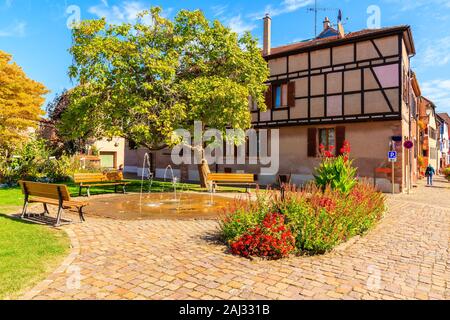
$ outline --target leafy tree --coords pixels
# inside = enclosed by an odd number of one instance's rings
[[[12,63],[12,56],[0,50],[0,153],[6,154],[10,153],[17,147],[27,141],[29,136],[28,131],[31,128],[36,128],[40,118],[44,113],[41,107],[45,100],[44,95],[48,93],[44,85],[28,78],[22,69],[16,63]]]
[[[64,114],[61,131],[76,137],[88,133],[97,137],[121,136],[151,150],[158,150],[176,145],[179,141],[173,137],[174,130],[181,129],[193,131],[195,121],[202,121],[205,127],[215,128],[224,132],[227,128],[247,130],[251,125],[251,116],[249,110],[249,97],[262,109],[266,108],[264,100],[265,83],[269,74],[267,65],[261,54],[257,41],[248,33],[240,37],[218,21],[209,22],[201,11],[180,11],[172,21],[161,16],[161,8],[153,8],[140,14],[140,19],[134,24],[108,25],[104,19],[85,21],[73,33],[73,45],[70,50],[74,60],[69,72],[71,77],[79,83],[72,93],[70,106]],[[202,146],[191,146],[202,154]],[[206,169],[204,164],[202,178]],[[143,21],[152,21],[148,25]]]
[[[46,110],[49,118],[45,120],[45,124],[40,132],[40,136],[46,139],[47,143],[54,151],[54,155],[59,157],[65,154],[73,155],[79,152],[85,152],[86,145],[92,142],[89,138],[91,133],[86,132],[86,136],[72,137],[60,134],[59,128],[64,112],[68,109],[70,102],[70,97],[71,91],[64,90],[63,92],[55,96],[53,100],[48,103]]]

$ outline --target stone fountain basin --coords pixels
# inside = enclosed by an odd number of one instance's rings
[[[124,220],[216,220],[223,216],[225,209],[229,207],[235,200],[233,198],[216,195],[212,198],[210,194],[192,193],[181,193],[177,194],[176,199],[174,193],[152,193],[142,195],[142,207],[141,204],[141,194],[119,195],[95,198],[91,200],[86,212],[87,217],[91,216],[111,219]]]

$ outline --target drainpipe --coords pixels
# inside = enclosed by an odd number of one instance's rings
[[[412,140],[412,130],[411,111],[411,103],[410,98],[411,100],[411,94],[410,90],[411,90],[410,80],[412,75],[411,64],[411,59],[416,55],[411,55],[407,58],[409,59],[409,69],[408,90],[408,101],[410,102],[409,109],[409,139]],[[413,173],[412,162],[412,154],[411,149],[408,149],[409,159],[409,180],[407,188],[408,190],[408,194],[409,194],[412,187],[412,177]],[[417,122],[416,120],[416,124],[417,126]],[[416,117],[416,115],[413,116]],[[416,108],[417,110],[417,105]]]

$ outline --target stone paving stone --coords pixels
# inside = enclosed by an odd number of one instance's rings
[[[74,246],[70,258],[44,281],[24,295],[27,299],[139,299],[169,299],[173,300],[196,299],[222,299],[226,300],[243,299],[390,299],[450,299],[450,258],[448,254],[450,237],[450,206],[437,206],[443,198],[450,199],[450,190],[442,188],[435,189],[419,187],[413,195],[388,196],[389,211],[379,226],[363,237],[355,240],[341,250],[315,257],[294,257],[281,261],[249,261],[226,253],[225,246],[207,241],[205,237],[217,234],[218,223],[214,221],[124,221],[88,218],[87,223],[64,226]],[[68,278],[72,275],[65,270],[71,266],[79,266],[82,277],[80,289],[66,288]]]

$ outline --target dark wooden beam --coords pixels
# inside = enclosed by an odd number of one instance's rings
[[[253,123],[253,127],[256,129],[281,127],[296,126],[323,125],[335,124],[348,123],[369,122],[382,121],[392,121],[401,120],[402,118],[401,114],[397,113],[373,113],[375,114],[370,114],[348,115],[340,117],[317,118],[288,120],[270,121],[262,123]]]
[[[392,113],[393,111],[394,113],[394,109],[385,91],[385,90],[382,85],[378,77],[372,67],[370,67],[371,72],[375,79],[377,83],[377,84],[381,90],[382,93]]]
[[[286,78],[287,77],[292,80],[293,79],[297,79],[304,78],[308,77],[310,73],[316,75],[327,74],[334,73],[342,71],[351,71],[372,66],[382,66],[396,64],[399,62],[397,61],[392,62],[386,61],[392,58],[396,58],[400,59],[401,56],[395,55],[384,58],[382,63],[374,63],[381,59],[370,59],[358,62],[353,62],[337,65],[333,67],[331,71],[322,71],[331,68],[329,67],[325,67],[315,68],[310,70],[306,69],[302,71],[291,72],[286,74],[286,73],[276,75],[272,75],[268,78],[278,78],[275,80],[270,80],[266,83],[274,83],[286,81]],[[363,63],[370,63],[368,65],[360,66],[357,65]],[[305,73],[305,75],[301,76],[298,74]],[[281,79],[277,79],[280,77],[285,77],[285,78]],[[356,65],[350,68],[351,65]],[[339,67],[344,67],[340,69]]]
[[[373,39],[370,40],[374,47],[377,52],[377,53],[379,57],[379,58],[383,58],[383,56],[381,52]]]
[[[312,74],[311,67],[311,53],[309,50],[308,55],[308,93],[308,118],[311,118],[311,80],[311,72]]]

